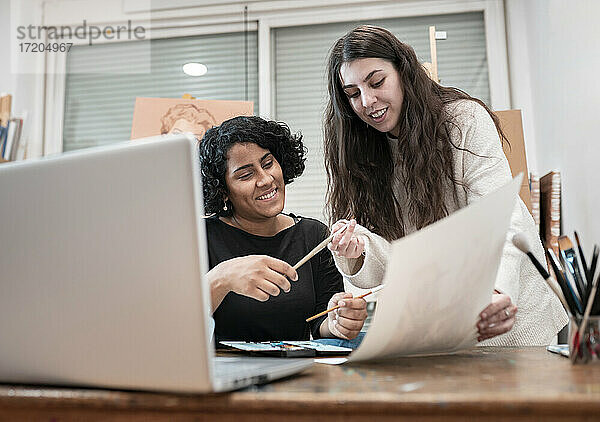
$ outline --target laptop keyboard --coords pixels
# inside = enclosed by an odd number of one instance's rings
[[[257,357],[242,356],[238,357],[217,357],[213,359],[213,384],[216,391],[227,391],[236,389],[246,387],[252,384],[263,384],[279,378],[286,377],[299,372],[313,365],[313,359],[288,359],[264,357]]]
[[[281,359],[269,358],[234,357],[216,357],[214,360],[214,371],[216,377],[233,378],[243,378],[255,376],[255,375],[266,372],[275,365],[283,363]]]

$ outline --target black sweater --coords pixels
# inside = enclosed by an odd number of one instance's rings
[[[332,295],[343,290],[342,278],[335,265],[330,251],[326,247],[305,264],[298,269],[298,281],[291,281],[291,290],[287,293],[283,292],[263,302],[231,292],[227,294],[214,313],[216,340],[264,341],[273,340],[308,340],[311,332],[314,338],[320,338],[319,328],[326,315],[308,323],[304,319],[326,309],[327,304]],[[268,255],[294,265],[317,245],[328,236],[328,228],[319,221],[309,218],[300,218],[290,215],[297,223],[271,237],[257,236],[231,226],[214,217],[207,218],[206,222],[210,268],[232,258],[250,255]]]

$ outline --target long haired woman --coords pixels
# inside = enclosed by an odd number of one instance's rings
[[[511,172],[502,148],[504,137],[497,118],[483,102],[456,88],[445,87],[432,80],[417,59],[415,51],[382,27],[360,26],[340,38],[331,49],[327,68],[329,98],[324,121],[325,160],[328,177],[328,210],[334,230],[351,218],[350,228],[330,244],[338,267],[347,280],[358,287],[369,288],[382,282],[389,243],[439,220],[501,186],[511,179]],[[492,303],[483,310],[477,323],[479,341],[490,339],[486,344],[503,345],[548,344],[567,321],[565,311],[526,257],[507,241],[504,248]],[[520,199],[512,215],[510,233],[524,232],[534,247],[534,253],[542,263],[544,254],[533,220]]]

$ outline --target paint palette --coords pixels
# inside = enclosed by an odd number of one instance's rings
[[[230,349],[248,353],[255,356],[288,357],[303,357],[326,356],[337,356],[346,355],[352,352],[350,348],[328,345],[312,341],[283,341],[261,342],[225,341],[221,341],[220,344]]]

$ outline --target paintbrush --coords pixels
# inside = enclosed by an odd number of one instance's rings
[[[348,226],[349,226],[350,222],[348,222],[338,230],[334,232],[320,243],[297,263],[292,267],[296,270],[308,261],[313,257],[319,252],[326,247],[328,243],[332,240],[334,236],[345,231]]]
[[[567,311],[571,309],[565,298],[557,286],[558,284],[554,278],[550,275],[533,254],[531,251],[528,240],[523,233],[517,233],[512,237],[512,242],[516,247],[527,255],[532,263],[546,282],[552,291],[553,291]]]
[[[572,315],[582,314],[581,306],[577,299],[573,289],[568,282],[562,269],[561,265],[552,249],[548,247],[546,254],[555,274],[556,279],[566,301],[569,306],[567,309]]]
[[[597,262],[598,262],[598,257],[600,250],[598,246],[599,245],[594,245],[593,253],[592,254],[592,258],[589,270],[590,277],[589,280],[593,280],[595,274]]]
[[[592,283],[593,279],[594,278],[590,278],[588,266],[587,266],[585,258],[583,251],[583,248],[578,235],[577,231],[574,231],[574,236],[576,241],[580,259],[582,267],[583,267],[583,271],[585,274],[586,281],[588,282],[588,287],[590,287]]]
[[[565,280],[567,280],[567,285],[570,286],[571,291],[573,294],[574,299],[578,302],[578,306],[582,315],[584,306],[583,305],[585,297],[580,296],[575,280],[574,271],[572,266],[569,262],[565,260],[564,254],[561,250],[560,254],[561,260],[565,266],[565,269],[563,275],[565,276]]]
[[[579,254],[580,261],[583,273],[584,273],[586,282],[585,297],[586,304],[590,297],[591,291],[592,286],[594,278],[593,279],[593,274],[590,274],[590,269],[587,265],[584,254],[582,245],[579,238],[578,233],[574,230],[574,234],[577,245],[577,249]]]
[[[579,268],[579,263],[576,256],[572,241],[566,236],[559,236],[558,241],[559,247],[561,251],[561,255],[567,271],[573,277],[577,291],[582,302],[585,302],[586,281]]]
[[[309,322],[315,319],[339,308],[341,306],[339,305],[336,306],[328,309],[310,317],[306,319],[306,322]],[[351,298],[356,299],[363,298],[373,293],[375,293],[384,288],[384,285],[379,285],[368,292],[359,296]],[[344,299],[339,299],[342,300]]]

